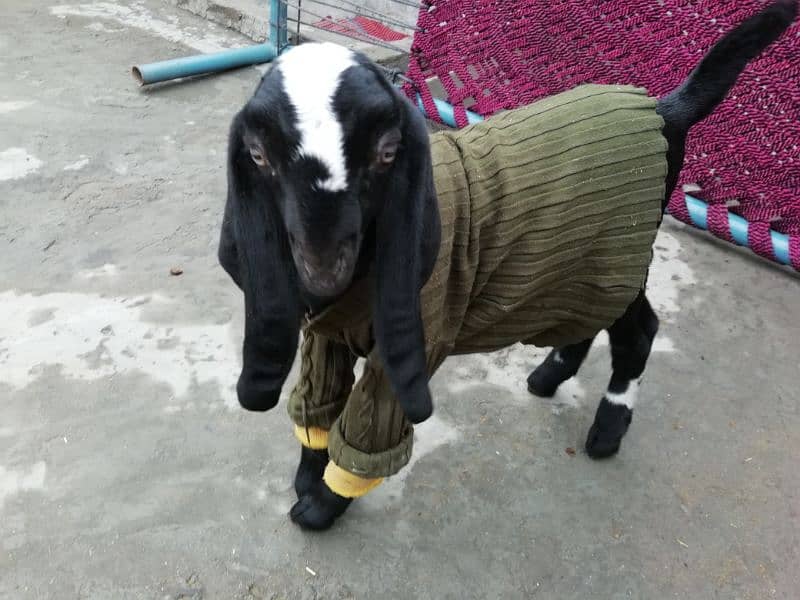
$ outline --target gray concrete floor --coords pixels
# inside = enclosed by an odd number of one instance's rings
[[[225,188],[224,159],[228,122],[259,81],[257,68],[141,91],[128,72],[132,64],[245,43],[234,35],[157,0],[122,4],[0,0],[0,591],[2,599],[239,598],[560,598],[798,598],[800,554],[800,400],[798,396],[800,282],[797,277],[668,220],[658,239],[651,291],[664,322],[630,432],[618,458],[594,463],[580,449],[609,372],[607,348],[600,339],[581,373],[550,402],[528,396],[523,381],[544,351],[516,347],[490,355],[451,359],[433,379],[437,414],[419,429],[414,463],[355,506],[333,530],[321,536],[299,532],[285,516],[293,500],[291,480],[298,453],[283,407],[262,416],[239,411],[233,393],[241,334],[241,299],[214,259]]]

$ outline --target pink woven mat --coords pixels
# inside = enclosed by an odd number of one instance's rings
[[[767,4],[766,0],[608,0],[599,3],[581,0],[432,0],[421,7],[407,73],[422,96],[427,114],[435,118],[438,114],[426,81],[437,75],[454,107],[458,126],[467,125],[466,108],[485,116],[572,88],[581,83],[628,83],[644,87],[661,97],[679,84],[720,36]],[[790,235],[790,256],[794,267],[800,271],[800,28],[796,22],[781,39],[748,67],[726,101],[690,134],[681,184],[696,184],[702,189],[694,194],[709,203],[709,231],[731,242],[727,219],[728,208],[749,221],[750,247],[759,254],[774,260],[769,228]],[[684,222],[691,222],[679,187],[670,202],[670,212]]]

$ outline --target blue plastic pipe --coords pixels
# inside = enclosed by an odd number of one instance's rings
[[[140,85],[144,85],[197,75],[223,71],[239,67],[270,62],[288,46],[287,4],[285,0],[270,0],[270,20],[269,39],[266,43],[253,46],[223,51],[216,53],[184,57],[136,66],[132,67],[132,74]]]
[[[704,230],[708,229],[707,219],[708,211],[708,206],[705,202],[686,194],[685,199],[690,218],[694,226]],[[743,218],[729,211],[728,216],[729,229],[732,237],[737,244],[749,247],[748,234],[749,223]],[[770,234],[774,254],[777,261],[785,265],[791,265],[789,250],[789,235],[770,230]]]
[[[455,119],[453,106],[447,102],[434,97],[435,104],[443,123],[451,127],[457,127]],[[482,116],[467,109],[466,114],[469,124],[477,123],[484,120]],[[426,114],[423,102],[421,95],[417,92],[416,97],[418,107],[423,114]]]
[[[265,43],[247,47],[227,50],[216,53],[197,55],[135,66],[131,69],[133,75],[140,85],[145,85],[185,77],[227,70],[239,67],[272,61],[277,55],[276,47],[269,43]]]

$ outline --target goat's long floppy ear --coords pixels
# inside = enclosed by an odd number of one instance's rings
[[[236,208],[231,198],[231,194],[229,190],[225,205],[223,220],[221,226],[218,247],[218,261],[225,271],[239,288],[243,290],[243,286],[240,273],[240,264],[233,225],[233,212]]]
[[[439,213],[434,186],[428,135],[422,115],[403,97],[404,117],[401,146],[387,186],[383,206],[376,223],[376,293],[374,305],[373,325],[380,355],[393,390],[409,420],[414,423],[422,422],[431,415],[433,408],[429,387],[423,325],[420,302],[420,291],[430,275],[438,254],[441,234]]]
[[[245,409],[259,411],[271,409],[277,404],[282,387],[291,368],[297,348],[300,327],[301,307],[293,264],[289,254],[286,236],[275,201],[273,188],[275,184],[258,171],[251,159],[242,137],[241,117],[237,115],[231,128],[228,153],[228,212],[231,219],[229,225],[235,242],[233,246],[238,262],[238,282],[245,297],[245,331],[243,347],[243,366],[237,385],[238,400]]]

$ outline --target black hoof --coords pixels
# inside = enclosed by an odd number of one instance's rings
[[[302,496],[290,511],[290,517],[292,521],[304,529],[319,531],[329,529],[338,517],[344,513],[351,503],[352,499],[342,497],[330,490],[324,482],[321,482],[308,493]]]
[[[248,411],[264,412],[273,408],[278,404],[281,391],[281,388],[273,389],[268,388],[264,383],[259,381],[247,370],[243,369],[237,382],[237,395],[241,406]]]
[[[303,446],[301,450],[301,457],[294,480],[294,486],[298,499],[307,494],[318,484],[322,481],[324,471],[329,461],[329,456],[327,450],[314,450]]]
[[[616,454],[620,448],[622,437],[621,435],[611,435],[607,432],[603,432],[597,429],[596,425],[592,425],[588,434],[585,447],[587,454],[594,459],[599,459],[608,458]]]
[[[544,398],[549,398],[555,395],[560,383],[554,380],[546,370],[541,368],[545,365],[543,364],[528,377],[527,382],[528,391],[537,396]]]
[[[559,386],[567,379],[572,376],[561,359],[556,358],[558,355],[556,351],[552,351],[546,358],[544,362],[537,367],[528,377],[527,382],[529,392],[539,397],[548,398],[554,396]]]
[[[633,411],[625,406],[612,404],[603,398],[597,412],[595,420],[588,433],[585,448],[587,453],[591,458],[598,459],[611,457],[619,451],[622,439],[626,433],[632,420]]]

